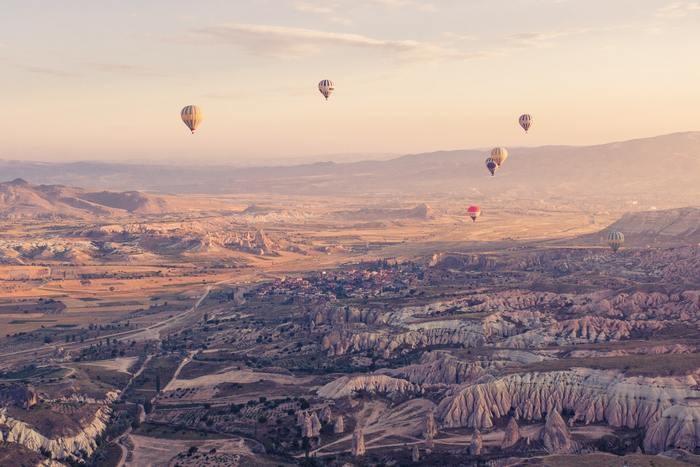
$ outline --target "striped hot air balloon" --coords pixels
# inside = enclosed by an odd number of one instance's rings
[[[495,147],[491,152],[491,159],[493,159],[499,167],[505,162],[508,157],[508,152],[506,148],[500,147]]]
[[[528,114],[524,114],[519,117],[519,123],[520,125],[525,131],[527,133],[532,123],[532,116]]]
[[[319,90],[326,100],[328,100],[329,96],[333,93],[334,89],[335,89],[333,81],[327,79],[323,79],[325,80],[320,81],[318,86]]]
[[[183,121],[193,134],[200,124],[203,119],[203,115],[201,109],[195,105],[189,105],[184,107],[181,111],[181,117]]]
[[[496,171],[499,167],[495,160],[490,157],[486,159],[486,166],[492,176],[494,176]]]
[[[617,252],[621,247],[624,243],[625,239],[624,234],[618,231],[610,231],[607,236],[607,242],[610,247],[613,251],[613,252]]]
[[[467,210],[468,214],[475,223],[478,217],[480,217],[481,213],[480,207],[475,205],[470,205]]]

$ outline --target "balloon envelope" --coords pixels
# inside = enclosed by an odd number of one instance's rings
[[[486,166],[492,176],[494,176],[496,171],[498,168],[498,164],[490,157],[486,159]]]
[[[491,158],[499,167],[503,164],[508,157],[508,152],[506,148],[500,147],[495,147],[491,152]]]
[[[326,101],[333,92],[335,88],[333,81],[327,79],[323,79],[325,80],[320,81],[318,87],[321,94],[325,97]]]
[[[201,109],[195,105],[189,105],[184,107],[181,111],[181,117],[186,126],[194,133],[200,124],[203,119],[203,115]]]
[[[472,219],[475,222],[478,217],[480,217],[481,213],[480,207],[475,205],[471,205],[473,206],[469,206],[467,210],[468,214]]]
[[[531,115],[527,114],[524,114],[519,117],[519,123],[520,125],[525,131],[527,133],[532,123],[532,119]]]
[[[607,242],[611,249],[616,253],[624,243],[625,239],[624,234],[618,231],[609,231],[607,238]]]

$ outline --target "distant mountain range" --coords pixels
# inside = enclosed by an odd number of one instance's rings
[[[483,150],[460,150],[408,155],[388,160],[341,163],[330,162],[282,167],[237,168],[222,166],[143,165],[93,162],[51,163],[0,161],[0,173],[4,179],[20,177],[37,182],[91,187],[91,189],[144,190],[165,193],[269,193],[320,195],[337,195],[367,193],[469,193],[476,197],[507,199],[529,198],[568,199],[574,198],[615,200],[638,198],[644,202],[670,206],[694,204],[700,197],[700,132],[688,132],[593,146],[550,146],[527,148],[509,148],[510,157],[494,177],[489,176],[484,165],[488,152]]]
[[[9,182],[0,183],[0,217],[7,218],[34,217],[71,217],[84,218],[98,216],[121,216],[131,214],[158,214],[177,210],[177,205],[162,197],[134,191],[124,192],[110,192],[106,191],[92,192],[77,188],[68,187],[60,185],[32,185],[23,179],[19,178]]]

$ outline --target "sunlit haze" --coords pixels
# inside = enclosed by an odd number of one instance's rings
[[[270,0],[196,1],[166,0],[105,2],[90,0],[61,1],[3,0],[0,18],[0,84],[6,115],[0,133],[0,159],[40,160],[183,161],[241,163],[294,160],[312,155],[399,154],[445,149],[556,144],[588,144],[700,129],[700,1],[653,0]],[[180,120],[179,110],[188,103],[201,106],[205,117],[198,134],[191,136]],[[525,111],[534,115],[536,130],[525,136],[517,124],[517,116]],[[332,100],[325,102],[315,86],[326,77],[337,84]]]

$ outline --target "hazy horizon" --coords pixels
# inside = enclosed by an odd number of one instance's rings
[[[65,5],[9,0],[4,7],[0,41],[1,83],[11,115],[0,134],[0,158],[8,160],[198,161],[249,165],[257,160],[282,162],[338,154],[411,154],[431,151],[492,146],[587,145],[697,129],[700,65],[692,57],[700,55],[700,4],[696,1],[597,1],[527,0],[484,2],[389,0],[281,0],[222,2],[126,2],[107,6],[81,0]],[[179,109],[188,103],[201,106],[206,117],[197,135],[191,137],[179,119]],[[318,94],[316,84],[323,78],[334,79],[337,89],[328,103]],[[517,116],[525,111],[535,116],[532,131],[526,136],[517,125]]]
[[[101,158],[84,158],[53,160],[49,158],[22,158],[0,157],[0,162],[8,163],[69,164],[92,163],[157,166],[163,164],[186,167],[213,167],[218,166],[236,168],[264,168],[287,167],[325,163],[332,163],[341,164],[359,162],[389,161],[409,156],[421,156],[426,154],[483,151],[485,155],[492,148],[485,146],[480,147],[440,148],[417,152],[395,153],[354,153],[320,154],[277,156],[268,155],[255,158],[244,158],[235,160],[223,159],[202,160],[188,159],[171,160],[166,157],[144,159],[135,156],[109,159]],[[542,148],[585,148],[618,144],[684,135],[700,134],[700,130],[688,130],[671,132],[662,134],[644,135],[623,140],[616,139],[585,144],[565,144],[517,145],[509,146],[509,150],[530,150]]]

